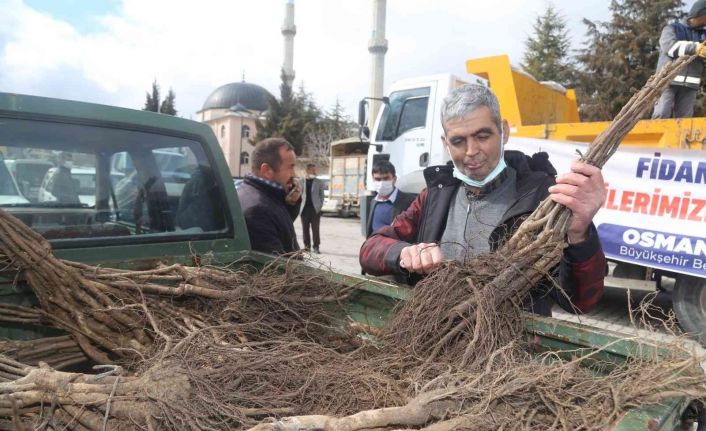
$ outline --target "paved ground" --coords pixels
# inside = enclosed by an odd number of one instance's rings
[[[358,260],[359,249],[365,238],[361,235],[360,220],[356,218],[322,217],[320,229],[321,237],[320,255],[312,255],[326,265],[341,271],[356,274],[360,274],[361,269]],[[302,232],[301,220],[297,219],[295,225],[300,246],[304,247]]]
[[[364,239],[361,233],[359,218],[349,218],[323,217],[321,221],[321,254],[313,256],[323,264],[337,270],[360,275],[360,267],[358,261],[358,252]],[[632,327],[629,310],[629,301],[634,310],[647,293],[642,291],[629,291],[619,288],[606,288],[605,294],[595,311],[587,315],[579,316],[566,312],[557,306],[553,311],[554,317],[565,320],[579,322],[623,333],[635,334],[636,330]],[[667,292],[658,294],[654,301],[657,315],[671,312],[671,295]],[[295,224],[300,244],[303,248],[301,222],[297,219]]]

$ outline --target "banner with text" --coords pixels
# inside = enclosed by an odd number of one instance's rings
[[[606,184],[606,201],[594,219],[604,251],[610,259],[706,278],[706,150],[686,150],[631,148],[627,147],[615,153],[603,168],[603,177]],[[507,149],[519,150],[529,155],[539,151],[547,152],[552,163],[560,174],[569,171],[571,162],[578,158],[577,150],[583,153],[588,148],[586,144],[513,137],[508,142]]]

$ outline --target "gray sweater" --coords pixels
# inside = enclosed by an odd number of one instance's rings
[[[445,258],[452,258],[463,262],[477,255],[490,252],[490,246],[489,242],[491,233],[500,223],[504,214],[516,200],[515,189],[516,171],[508,166],[507,178],[488,194],[483,196],[477,196],[467,193],[464,187],[459,187],[449,209],[446,226],[440,244],[442,252]]]

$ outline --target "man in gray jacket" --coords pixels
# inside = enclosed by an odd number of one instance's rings
[[[658,61],[657,71],[679,57],[697,53],[702,57],[706,56],[704,49],[700,44],[706,40],[706,0],[697,0],[692,7],[685,21],[671,23],[664,27],[660,37],[660,53]],[[664,91],[656,104],[652,115],[652,119],[679,118],[692,117],[697,94],[701,81],[701,76],[704,70],[704,62],[697,60],[688,65],[684,71],[674,79],[670,86]]]
[[[304,244],[307,251],[311,250],[312,241],[311,241],[313,235],[313,252],[318,254],[320,243],[320,228],[321,210],[324,200],[324,186],[322,181],[316,178],[316,166],[313,164],[308,164],[306,170],[307,176],[304,184],[302,184],[303,198],[304,205],[301,214]],[[310,234],[310,226],[311,228],[311,237]]]

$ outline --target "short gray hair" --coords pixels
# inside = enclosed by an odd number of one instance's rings
[[[490,109],[497,127],[499,131],[502,130],[501,117],[497,98],[490,88],[484,85],[478,84],[466,84],[462,86],[454,89],[444,98],[441,109],[441,117],[442,127],[447,121],[465,117],[480,107],[485,106]]]

